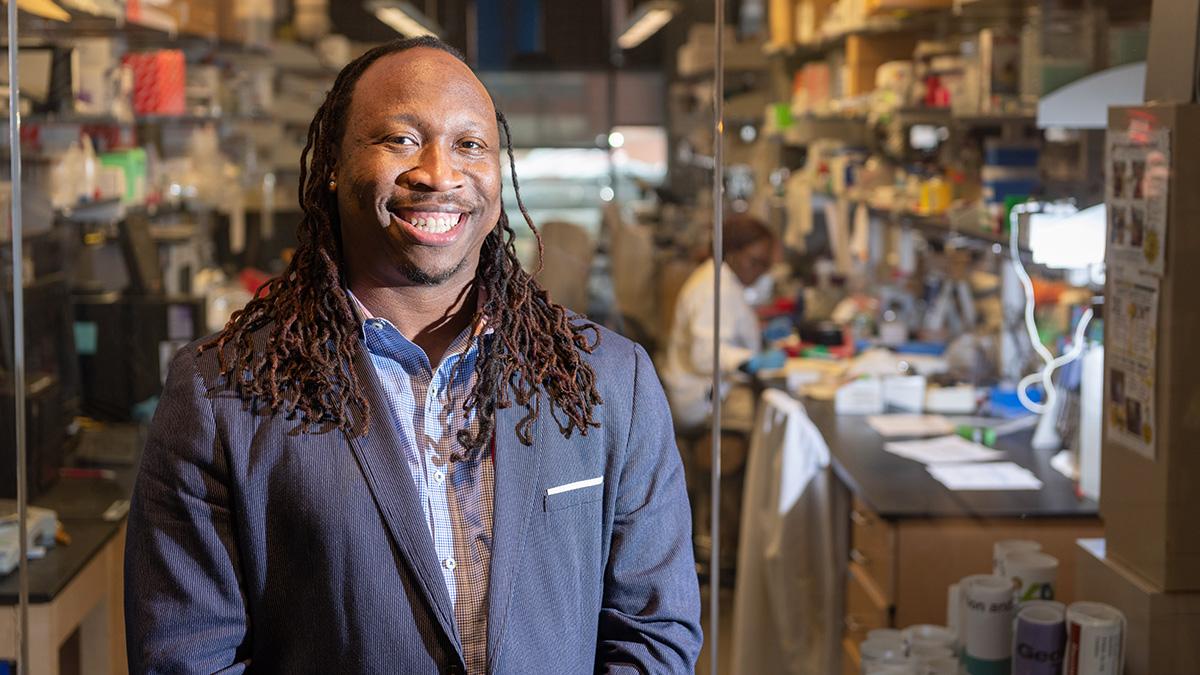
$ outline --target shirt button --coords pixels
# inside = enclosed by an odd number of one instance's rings
[[[452,558],[445,558],[442,562],[442,566],[449,571],[453,571],[456,569],[457,565],[456,561]]]
[[[444,483],[445,477],[444,473],[440,470],[435,470],[433,476],[436,483],[440,484]]]

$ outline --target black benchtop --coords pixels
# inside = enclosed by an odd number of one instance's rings
[[[836,415],[833,402],[805,399],[804,404],[809,416],[821,432],[830,448],[835,472],[851,491],[880,516],[890,520],[910,518],[1083,518],[1096,516],[1099,508],[1094,500],[1077,497],[1075,483],[1049,465],[1054,452],[1034,451],[1031,446],[1032,429],[998,438],[996,448],[1006,453],[997,461],[1011,461],[1032,471],[1044,483],[1041,490],[985,491],[951,491],[929,475],[923,464],[883,451],[884,438],[869,426],[865,416]]]
[[[125,519],[106,521],[101,516],[115,500],[128,499],[130,492],[126,475],[120,475],[117,480],[95,479],[60,479],[47,493],[32,501],[33,505],[55,510],[71,540],[70,544],[51,547],[43,559],[28,561],[30,603],[47,603],[52,601],[88,564],[119,530]],[[18,572],[16,568],[9,574],[0,578],[0,605],[15,605],[18,601]],[[120,473],[132,475],[132,468]]]

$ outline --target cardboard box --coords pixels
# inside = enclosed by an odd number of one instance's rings
[[[206,38],[216,38],[219,31],[219,13],[218,4],[209,0],[176,0],[164,9],[171,16],[177,21],[179,33]]]
[[[917,40],[915,34],[898,33],[881,35],[852,35],[847,37],[845,70],[846,76],[846,96],[856,96],[868,93],[874,89],[876,70],[886,62],[912,59]]]
[[[215,0],[211,3],[217,7],[219,20],[218,25],[218,33],[221,40],[233,43],[245,43],[246,36],[238,0]]]
[[[1106,321],[1105,383],[1100,509],[1106,528],[1109,555],[1166,592],[1200,590],[1200,452],[1196,448],[1200,422],[1200,349],[1196,349],[1200,323],[1196,294],[1200,286],[1200,265],[1196,265],[1196,252],[1200,250],[1200,192],[1200,163],[1196,163],[1194,150],[1200,142],[1200,104],[1155,104],[1129,108],[1112,108],[1109,112],[1109,131],[1131,131],[1150,138],[1160,128],[1171,132],[1166,232],[1162,246],[1164,269],[1158,303],[1153,416],[1150,452],[1145,454],[1129,447],[1111,427],[1120,416],[1124,386],[1118,398],[1110,321]],[[1106,298],[1113,299],[1113,281],[1119,271],[1112,263],[1113,248],[1110,244]],[[1106,172],[1112,172],[1112,162],[1106,159]]]
[[[1200,593],[1166,593],[1135,572],[1105,555],[1105,539],[1080,539],[1076,558],[1076,596],[1080,599],[1106,603],[1122,611],[1127,621],[1124,675],[1154,675],[1200,673],[1200,618]]]

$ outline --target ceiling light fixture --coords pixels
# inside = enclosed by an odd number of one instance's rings
[[[679,3],[669,0],[651,0],[641,4],[631,15],[623,32],[617,40],[617,44],[623,49],[632,49],[640,44],[657,32],[670,21],[679,10]]]
[[[367,8],[371,10],[378,19],[402,35],[410,38],[428,35],[436,37],[440,35],[441,29],[435,21],[418,10],[409,2],[385,0],[377,0],[366,3]]]

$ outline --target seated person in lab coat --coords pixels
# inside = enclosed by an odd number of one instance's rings
[[[722,389],[722,429],[748,432],[753,422],[753,399],[742,372],[782,366],[783,353],[773,350],[764,352],[761,326],[747,299],[747,292],[768,270],[775,260],[776,236],[760,221],[747,215],[734,215],[725,220],[722,246],[724,261],[721,271],[721,322],[719,338],[719,364],[724,377]],[[715,266],[710,258],[694,271],[680,290],[666,349],[662,375],[677,431],[686,436],[706,427],[712,412],[714,282]]]
[[[721,425],[722,433],[721,543],[720,566],[731,571],[736,561],[743,469],[754,412],[754,395],[743,373],[784,365],[784,354],[776,350],[763,351],[763,338],[757,316],[747,299],[747,290],[765,274],[775,259],[776,237],[760,220],[739,214],[726,219],[722,244],[724,262],[721,268],[721,325],[719,335],[719,366],[723,374]],[[713,410],[712,398],[714,291],[715,264],[710,258],[696,269],[680,289],[661,371],[683,455],[692,504],[695,547],[698,559],[703,568],[711,550],[709,494],[711,462],[711,435],[706,433]],[[722,578],[732,583],[732,573]]]

